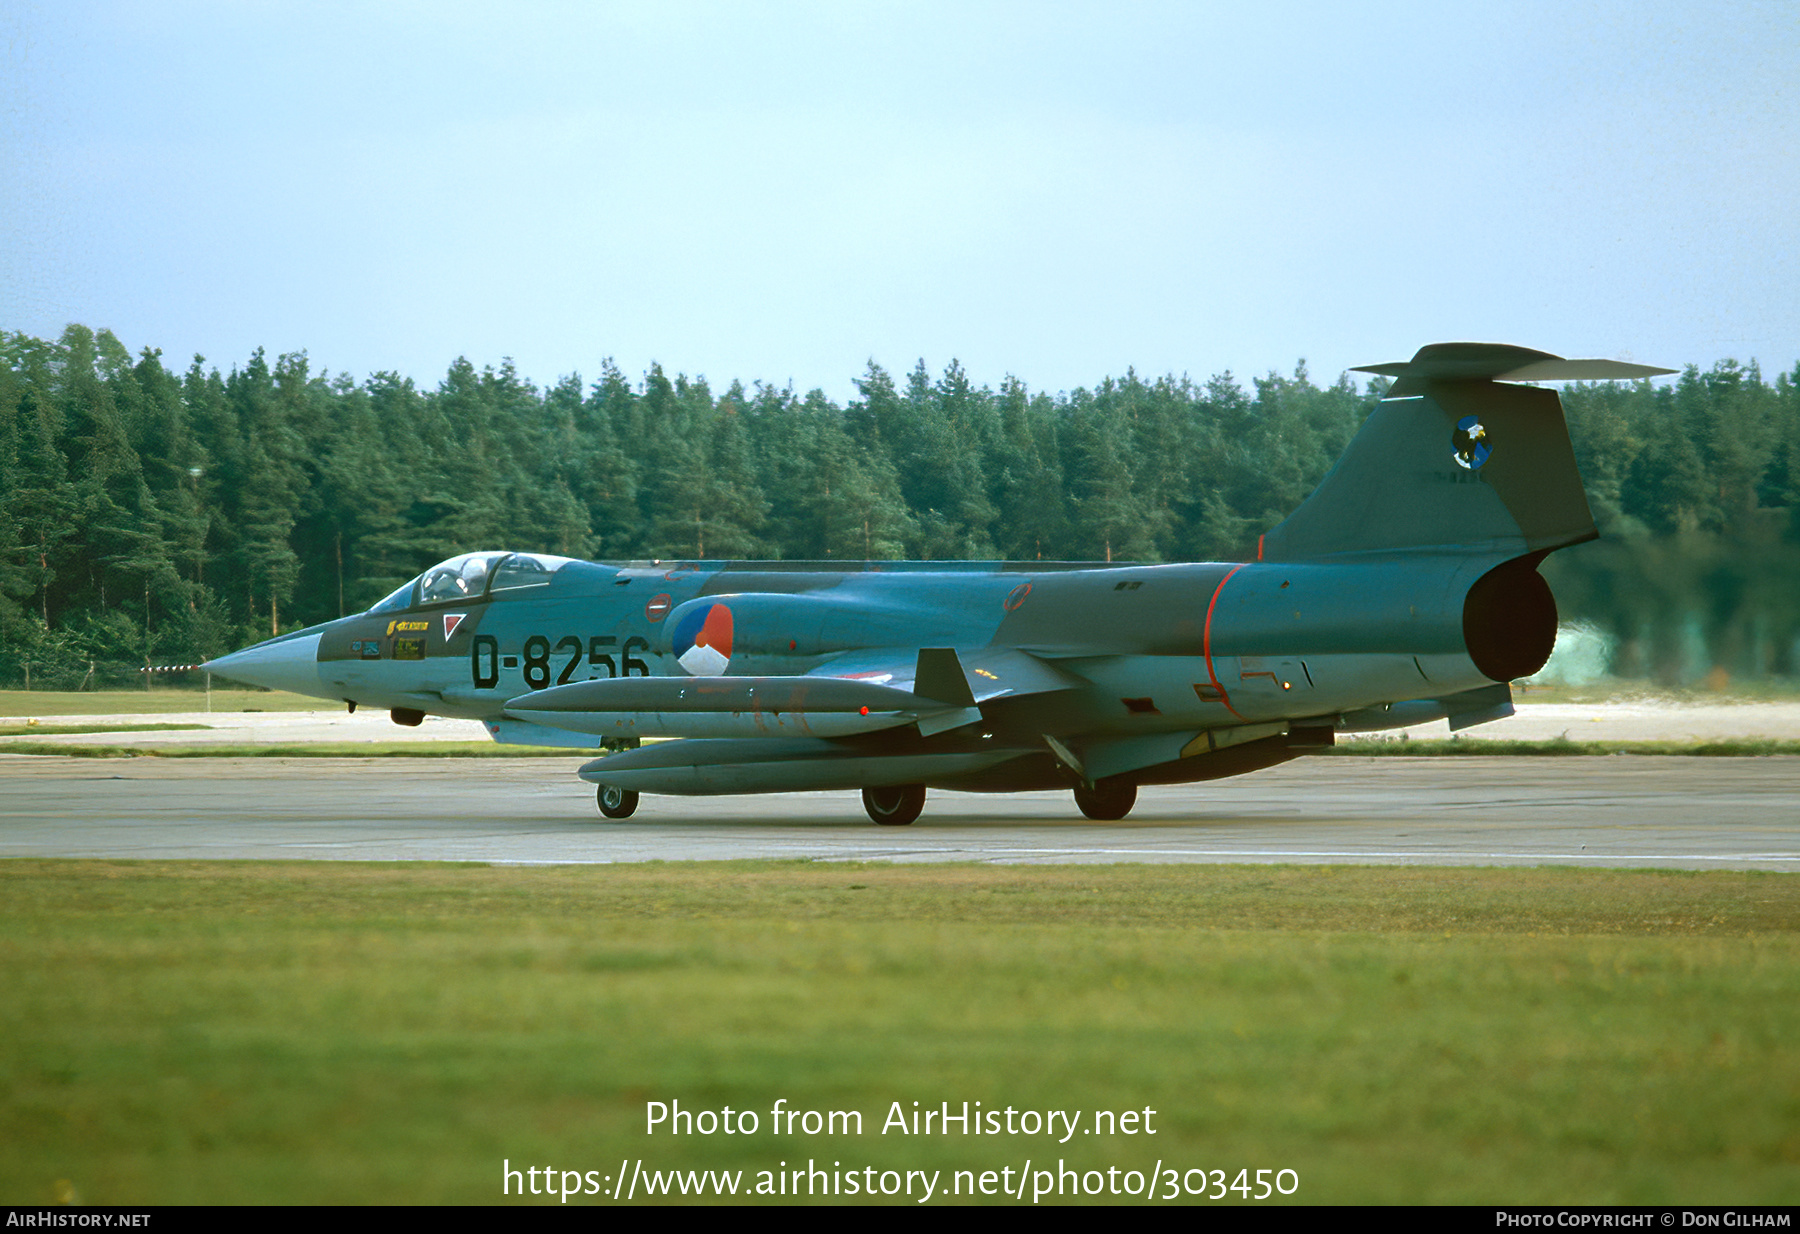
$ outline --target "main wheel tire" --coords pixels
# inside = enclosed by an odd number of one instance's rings
[[[622,819],[630,817],[638,807],[640,793],[600,784],[596,792],[597,805],[601,814],[610,819]]]
[[[920,784],[863,788],[862,799],[866,812],[875,823],[883,825],[906,825],[915,821],[922,811],[926,796],[926,787]]]
[[[1078,786],[1074,790],[1075,803],[1087,818],[1102,821],[1122,820],[1133,808],[1137,794],[1137,786],[1134,780],[1121,776],[1098,781],[1092,788]]]

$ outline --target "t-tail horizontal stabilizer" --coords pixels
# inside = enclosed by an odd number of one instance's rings
[[[1484,380],[1514,382],[1581,380],[1632,380],[1672,374],[1675,370],[1606,359],[1567,359],[1537,350],[1510,345],[1475,343],[1445,343],[1425,346],[1409,361],[1357,367],[1351,370],[1399,378],[1447,380]]]

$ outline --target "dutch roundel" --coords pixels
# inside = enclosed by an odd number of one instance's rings
[[[692,675],[722,675],[728,667],[732,650],[733,620],[731,612],[724,603],[716,603],[708,606],[696,608],[682,616],[672,634],[672,648],[679,663]]]

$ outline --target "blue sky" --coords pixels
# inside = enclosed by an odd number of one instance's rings
[[[53,336],[70,320],[105,328],[183,368],[195,351],[227,369],[259,346],[357,376],[392,368],[433,386],[458,354],[484,366],[508,357],[541,385],[613,358],[634,378],[655,360],[671,371],[820,388],[841,401],[871,358],[895,371],[959,359],[978,382],[1063,390],[1121,372],[1256,375],[1306,359],[1316,380],[1357,364],[1401,359],[1426,342],[1471,338],[1671,365],[1757,358],[1769,372],[1800,361],[1800,24],[1793,4],[548,4],[10,3],[0,10],[0,328]]]

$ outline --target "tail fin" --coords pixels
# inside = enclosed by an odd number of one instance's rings
[[[1514,381],[1633,379],[1674,371],[1606,360],[1566,360],[1543,352],[1497,344],[1447,343],[1423,347],[1411,361],[1357,369],[1398,378],[1311,497],[1260,542],[1259,557],[1270,560],[1301,560],[1348,552],[1461,548],[1521,555],[1577,544],[1597,536],[1572,450],[1558,395],[1554,391],[1500,383]]]

